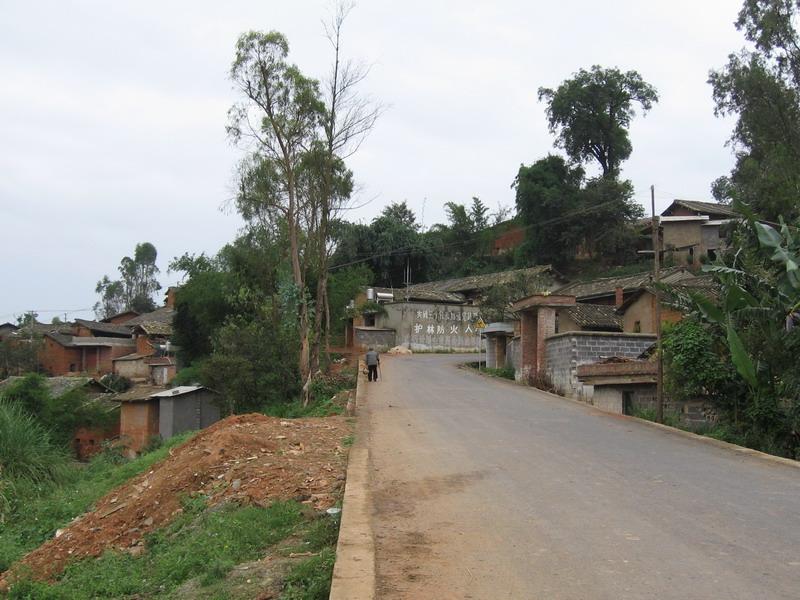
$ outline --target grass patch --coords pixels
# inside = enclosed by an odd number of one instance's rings
[[[54,535],[55,531],[70,522],[73,518],[90,510],[92,504],[111,490],[133,477],[147,470],[155,463],[165,458],[170,448],[186,440],[191,434],[187,433],[170,439],[158,450],[145,454],[134,460],[124,459],[117,451],[109,450],[96,456],[87,466],[72,464],[67,482],[57,485],[32,484],[18,485],[9,504],[9,511],[4,523],[0,524],[0,572],[5,571],[16,560]]]
[[[515,372],[513,367],[497,368],[486,367],[484,361],[479,362],[471,362],[465,363],[466,367],[476,370],[480,370],[480,372],[493,377],[496,377],[515,381]]]
[[[633,411],[632,416],[649,421],[656,422],[657,420],[657,413],[655,408],[638,408]],[[682,426],[680,418],[678,414],[673,412],[665,411],[663,415],[663,424],[674,428],[687,429]]]
[[[314,379],[310,386],[310,401],[307,406],[303,406],[302,400],[298,399],[291,402],[271,405],[264,408],[262,412],[269,416],[284,418],[322,417],[343,414],[346,407],[336,399],[337,394],[345,390],[355,389],[357,378],[357,368],[352,368],[342,369],[339,373],[320,376]]]
[[[54,600],[81,598],[157,597],[180,598],[186,591],[181,586],[190,580],[194,590],[190,597],[215,598],[229,598],[226,577],[236,565],[259,559],[270,553],[276,553],[280,543],[290,537],[297,544],[283,552],[313,552],[313,556],[293,564],[285,576],[281,598],[296,600],[321,600],[329,596],[339,519],[311,513],[297,502],[277,502],[265,508],[227,504],[208,509],[202,497],[183,499],[184,511],[171,524],[147,536],[145,552],[137,557],[114,551],[107,552],[97,559],[86,559],[70,564],[57,583],[49,584],[25,580],[12,589],[9,598]]]

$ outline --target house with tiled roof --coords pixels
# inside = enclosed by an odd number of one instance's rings
[[[143,380],[165,384],[175,376],[177,368],[174,356],[169,356],[176,350],[171,345],[170,340],[173,331],[172,324],[175,312],[174,306],[175,288],[169,288],[167,296],[167,304],[151,312],[138,315],[124,323],[131,333],[135,346],[133,352],[114,359],[114,372],[134,380]]]
[[[663,259],[681,265],[695,265],[705,258],[712,260],[716,258],[717,254],[727,248],[727,227],[742,217],[729,205],[717,203],[676,199],[661,214],[659,221],[662,239]],[[652,223],[644,223],[642,230],[643,234],[651,231]]]

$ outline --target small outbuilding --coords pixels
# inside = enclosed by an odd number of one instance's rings
[[[132,455],[142,451],[156,435],[165,440],[181,432],[203,429],[220,419],[220,411],[214,400],[217,395],[213,390],[200,386],[181,386],[169,389],[161,387],[142,386],[119,395],[117,399],[121,402],[120,425],[120,438]]]

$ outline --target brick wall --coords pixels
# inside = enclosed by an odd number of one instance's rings
[[[551,336],[545,340],[545,371],[556,388],[563,394],[572,397],[591,398],[592,386],[584,386],[577,378],[577,365],[595,362],[605,357],[614,356],[636,358],[651,346],[655,341],[655,335],[608,332],[568,332]]]
[[[129,455],[134,455],[142,450],[148,443],[151,437],[159,433],[159,404],[158,400],[135,402],[122,402],[120,414],[120,438],[129,450]]]
[[[72,372],[81,370],[81,350],[76,348],[65,347],[52,339],[45,336],[43,340],[43,344],[39,354],[39,361],[44,371],[51,376],[60,376]]]

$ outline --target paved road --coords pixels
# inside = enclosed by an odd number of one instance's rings
[[[373,498],[378,598],[439,599],[453,598],[496,599],[794,599],[800,598],[800,469],[733,452],[506,382],[488,379],[454,367],[465,359],[451,354],[383,358],[384,380],[369,387],[367,414],[371,454],[370,483]]]

